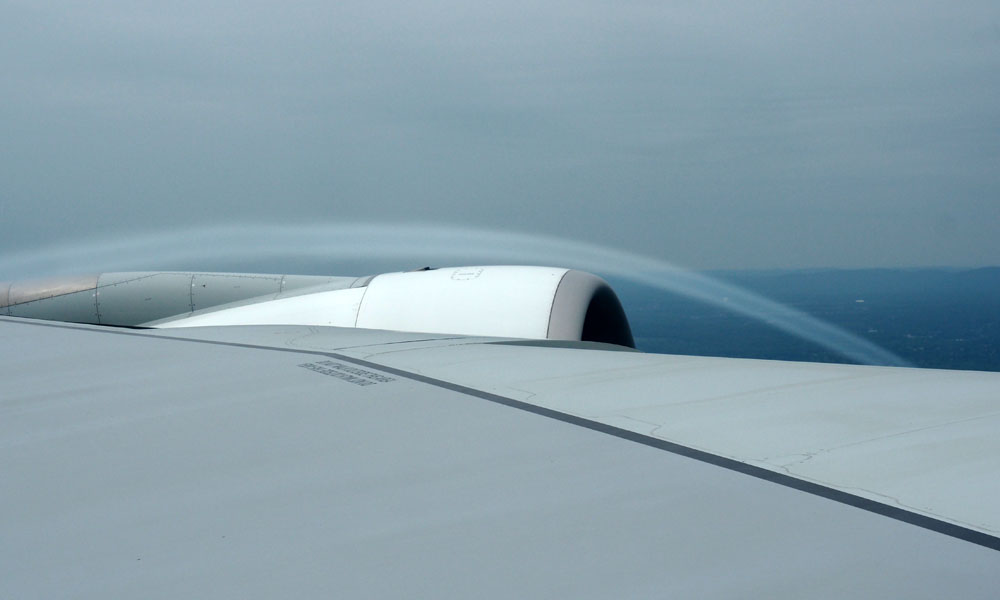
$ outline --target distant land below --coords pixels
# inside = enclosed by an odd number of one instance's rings
[[[874,343],[918,367],[972,370],[1000,371],[1000,266],[965,270],[951,269],[903,269],[724,271],[704,272],[711,277],[729,283],[802,311]],[[835,352],[783,332],[767,324],[720,307],[615,278],[611,282],[626,308],[639,349],[648,352],[820,362],[851,362]]]

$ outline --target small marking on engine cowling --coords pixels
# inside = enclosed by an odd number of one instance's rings
[[[332,377],[360,386],[366,386],[395,381],[395,378],[347,364],[328,360],[299,364],[298,366],[318,373]]]
[[[476,279],[481,275],[484,270],[483,268],[459,268],[452,273],[450,277],[453,280],[460,281]]]

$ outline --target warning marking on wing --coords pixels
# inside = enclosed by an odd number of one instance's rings
[[[297,366],[322,374],[337,378],[350,383],[361,386],[366,386],[395,381],[394,378],[346,364],[328,360],[304,363]]]

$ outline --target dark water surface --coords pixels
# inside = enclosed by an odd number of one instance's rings
[[[1000,267],[966,270],[910,269],[709,272],[710,276],[729,282],[803,311],[875,343],[919,367],[1000,371]],[[825,362],[849,362],[840,355],[728,310],[624,281],[611,280],[629,316],[638,347],[647,352]]]

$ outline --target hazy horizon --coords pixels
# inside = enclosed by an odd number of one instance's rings
[[[699,270],[780,268],[969,267],[1000,264],[1000,4],[985,1],[858,4],[608,2],[471,4],[451,1],[302,3],[224,2],[209,5],[102,0],[90,3],[3,1],[0,119],[0,257],[75,241],[247,223],[285,227],[330,223],[418,224],[550,236],[590,243]],[[454,263],[462,263],[464,247],[453,248]]]

